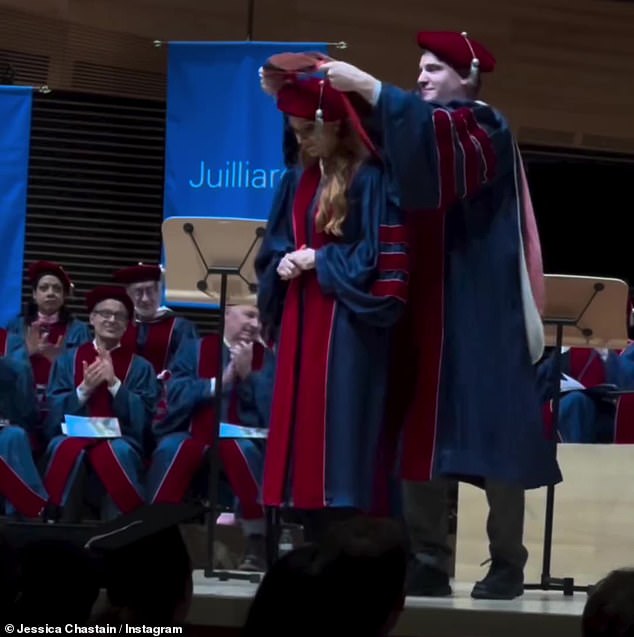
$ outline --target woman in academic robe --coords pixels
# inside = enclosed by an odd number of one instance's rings
[[[29,440],[29,434],[38,423],[38,413],[35,401],[35,396],[30,373],[26,365],[5,356],[7,337],[6,330],[0,328],[0,496],[4,501],[4,514],[12,515],[16,512],[26,518],[37,518],[43,514],[48,500],[48,496],[34,461]]]
[[[356,511],[374,511],[386,486],[378,480],[385,434],[383,426],[388,363],[393,327],[403,311],[407,296],[408,256],[402,213],[388,190],[383,167],[372,152],[372,146],[343,95],[332,88],[326,79],[264,70],[263,89],[276,95],[278,109],[287,116],[299,146],[298,163],[286,171],[276,195],[255,268],[259,281],[258,303],[265,332],[276,335],[277,367],[263,482],[263,504],[276,507],[287,505],[306,513],[311,533],[317,533],[327,520]]]
[[[46,391],[53,363],[62,352],[92,340],[91,330],[86,323],[72,316],[65,304],[73,286],[71,279],[62,266],[56,263],[47,261],[36,261],[29,266],[28,275],[32,290],[32,297],[27,304],[24,313],[10,321],[7,328],[10,338],[8,356],[22,361],[30,366],[40,412],[40,425],[46,418]]]

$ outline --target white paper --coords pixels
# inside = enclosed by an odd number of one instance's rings
[[[268,436],[268,429],[264,428],[247,427],[226,423],[220,423],[219,437],[222,439],[266,439]]]
[[[114,438],[121,437],[120,425],[117,418],[103,417],[88,417],[69,415],[65,415],[65,421],[61,424],[62,434],[72,437],[93,438]]]
[[[562,372],[562,379],[560,385],[560,391],[563,392],[579,390],[585,390],[586,388],[582,383]]]

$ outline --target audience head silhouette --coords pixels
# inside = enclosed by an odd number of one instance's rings
[[[178,525],[199,516],[202,512],[201,506],[191,505],[154,504],[143,507],[128,515],[122,516],[100,529],[98,533],[88,541],[86,546],[103,557],[105,569],[105,581],[108,599],[120,621],[150,625],[172,625],[184,622],[188,614],[193,592],[192,563]]]
[[[634,637],[634,569],[619,569],[613,571],[597,584],[587,601],[582,617],[582,637]]]
[[[330,633],[383,637],[393,628],[403,607],[408,550],[404,532],[398,523],[390,520],[360,516],[337,523],[333,523],[319,544],[308,544],[288,553],[275,563],[265,576],[254,598],[243,632],[243,637],[257,637],[272,634],[282,637],[300,634],[304,637],[321,636]]]

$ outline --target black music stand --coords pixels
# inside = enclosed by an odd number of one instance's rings
[[[558,384],[553,399],[553,435],[557,436],[560,404],[561,350],[563,346],[576,347],[618,349],[627,346],[626,309],[629,289],[625,282],[617,279],[594,277],[559,275],[546,275],[546,307],[543,319],[546,343],[555,347],[553,358],[553,377]],[[575,591],[588,591],[588,586],[576,586],[572,577],[551,577],[552,542],[554,511],[554,485],[549,485],[547,489],[541,582],[534,584],[525,584],[525,590],[561,590],[565,596],[572,596]]]
[[[188,218],[172,217],[164,221],[162,227],[166,263],[165,292],[166,302],[196,304],[217,308],[219,312],[218,335],[223,340],[226,304],[253,303],[257,289],[257,280],[254,269],[254,260],[265,230],[265,221],[201,217]],[[217,518],[220,464],[218,443],[222,410],[223,380],[223,348],[219,347],[218,373],[215,386],[215,408],[209,477],[209,512],[207,516],[208,546],[208,565],[204,571],[205,577],[217,577],[222,580],[235,579],[245,579],[257,583],[261,577],[260,573],[214,570],[214,543]]]

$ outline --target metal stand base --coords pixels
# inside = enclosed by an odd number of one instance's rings
[[[231,580],[239,580],[246,581],[257,584],[261,582],[264,574],[259,572],[253,572],[226,570],[214,570],[204,569],[204,576],[207,578],[217,578],[218,580],[223,582]]]

